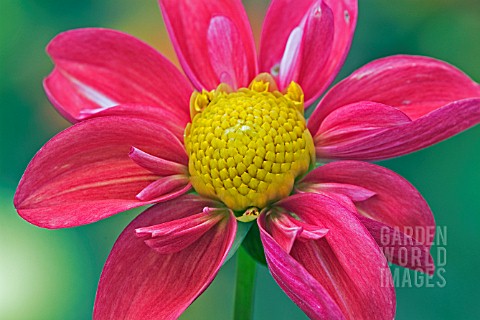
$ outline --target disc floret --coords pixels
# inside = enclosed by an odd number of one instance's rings
[[[299,85],[293,82],[286,89],[284,93],[278,91],[275,82],[267,75],[261,74],[246,88],[241,88],[234,92],[225,83],[211,91],[195,92],[191,98],[191,112],[192,122],[187,127],[185,134],[185,143],[189,158],[189,170],[192,185],[199,194],[222,201],[231,209],[238,211],[252,207],[263,208],[272,202],[288,196],[292,190],[295,178],[305,173],[315,160],[314,145],[303,115],[303,92]]]

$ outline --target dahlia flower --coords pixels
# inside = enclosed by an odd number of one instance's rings
[[[380,285],[387,262],[398,263],[398,249],[383,255],[381,232],[435,226],[433,215],[423,197],[412,185],[392,171],[364,161],[386,159],[419,150],[476,125],[480,120],[480,86],[450,64],[426,57],[401,55],[380,59],[367,64],[329,90],[318,103],[307,123],[304,113],[334,80],[349,50],[357,19],[357,0],[273,0],[264,21],[258,58],[247,17],[240,0],[160,1],[161,12],[185,75],[153,48],[127,34],[105,29],[83,29],[68,31],[55,37],[46,49],[56,66],[43,83],[50,101],[73,125],[47,142],[29,164],[19,184],[14,201],[19,214],[29,222],[44,228],[67,228],[91,223],[131,208],[155,204],[139,215],[120,235],[109,256],[100,279],[94,310],[94,319],[175,319],[207,288],[226,259],[245,237],[245,246],[258,261],[265,259],[271,274],[288,296],[312,319],[393,319],[396,306],[393,285]],[[434,236],[419,240],[407,232],[400,234],[409,244],[407,250],[419,250],[422,256],[405,266],[431,274],[435,268],[429,250]],[[261,242],[264,252],[252,250]]]

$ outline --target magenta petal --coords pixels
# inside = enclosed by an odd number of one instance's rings
[[[181,65],[187,75],[198,90],[205,89],[210,90],[216,88],[220,82],[224,81],[237,87],[246,87],[251,79],[256,75],[257,71],[255,47],[251,30],[248,19],[241,2],[237,0],[232,1],[214,0],[179,1],[175,0],[159,0],[160,5],[167,28]],[[212,56],[212,51],[221,49],[218,56]]]
[[[372,102],[365,101],[337,109],[326,117],[322,123],[320,129],[314,137],[316,145],[323,147],[340,145],[351,139],[359,139],[365,136],[369,136],[386,128],[403,125],[411,123],[411,119],[405,114],[394,107]]]
[[[207,207],[201,213],[156,225],[136,229],[137,236],[141,237],[148,236],[148,239],[144,239],[146,244],[161,254],[169,254],[178,252],[183,250],[196,241],[219,222],[229,213],[227,209],[211,209]]]
[[[279,219],[278,221],[273,221],[268,227],[269,231],[275,239],[276,243],[287,253],[290,253],[292,247],[295,241],[299,235],[302,231],[301,227],[297,226],[298,225],[287,224],[283,221]],[[263,225],[265,224],[263,221]]]
[[[286,88],[292,80],[300,84],[305,94],[306,105],[309,105],[310,100],[314,100],[316,95],[322,93],[317,91],[323,84],[316,81],[319,76],[323,72],[332,46],[334,31],[332,10],[323,2],[319,2],[312,5],[308,10],[299,25],[294,28],[289,35],[279,67],[278,83],[281,89]]]
[[[375,240],[382,250],[389,262],[414,270],[419,271],[433,275],[434,273],[435,267],[432,256],[430,254],[430,246],[422,244],[414,238],[401,231],[399,227],[393,228],[385,224],[363,216],[359,216],[360,220]]]
[[[192,90],[188,82],[176,67],[155,50],[144,43],[129,35],[116,31],[104,29],[79,29],[62,33],[53,39],[47,47],[47,51],[55,63],[55,69],[44,82],[45,89],[51,101],[68,120],[75,121],[94,116],[97,111],[120,104],[138,104],[155,106],[188,116],[189,112],[189,98]]]
[[[273,238],[265,229],[264,216],[258,219],[260,231],[260,235],[263,245],[269,269],[272,275],[278,284],[292,300],[295,303],[312,319],[345,319],[339,307],[321,283],[316,279],[299,263],[292,258]]]
[[[181,174],[188,175],[188,168],[186,165],[164,159],[147,153],[132,146],[129,156],[132,160],[140,166],[160,176],[167,176],[172,175]]]
[[[295,64],[304,71],[293,72],[289,69],[288,74],[292,75],[299,74],[299,79],[291,78],[298,81],[306,93],[307,105],[318,97],[333,80],[342,64],[349,49],[355,27],[357,15],[357,1],[348,1],[288,0],[273,0],[269,8],[263,25],[260,54],[260,71],[275,74],[286,56],[286,50],[296,49],[302,50],[303,54]],[[295,46],[287,45],[298,32],[298,28],[304,29],[302,43]],[[283,79],[283,84],[287,83],[287,79]]]
[[[220,83],[226,83],[235,90],[247,84],[249,80],[247,64],[247,53],[242,43],[241,36],[233,23],[229,18],[222,16],[217,16],[211,19],[207,34],[209,57],[214,71]]]
[[[278,215],[276,214],[269,217],[267,224],[270,232],[280,246],[289,254],[295,240],[316,240],[324,237],[328,230],[320,228],[307,224],[288,215]]]
[[[309,106],[313,101],[319,97],[328,84],[321,78],[325,76],[326,69],[330,60],[330,54],[332,50],[334,38],[334,17],[331,9],[323,1],[314,6],[311,10],[305,24],[301,62],[302,64],[299,70],[297,82],[301,85],[305,95],[305,105]]]
[[[322,123],[317,133],[314,137],[314,142],[316,149],[317,157],[323,159],[331,157],[330,153],[338,148],[346,146],[352,146],[356,143],[361,149],[363,140],[385,131],[390,128],[408,124],[412,122],[404,113],[393,107],[373,102],[364,101],[346,106],[335,110],[326,117]]]
[[[375,195],[373,191],[357,186],[348,184],[336,183],[323,183],[319,183],[309,184],[305,186],[299,187],[297,189],[302,192],[311,192],[322,193],[327,195],[332,193],[337,194],[345,195],[353,201],[363,201],[368,199]]]
[[[332,83],[343,64],[348,54],[353,39],[357,21],[358,13],[358,0],[323,0],[333,12],[334,22],[334,30],[335,32],[332,47],[327,64],[326,64],[324,73],[316,80],[319,82],[324,83],[323,88],[317,92],[319,92],[317,96],[320,94]]]
[[[136,196],[138,200],[145,201],[150,201],[154,200],[159,201],[158,202],[175,198],[191,189],[191,185],[189,182],[189,177],[183,174],[178,175],[173,175],[162,177],[155,181],[150,184],[146,187]]]
[[[181,141],[183,141],[184,133],[186,125],[191,121],[189,116],[184,114],[183,112],[176,112],[163,108],[149,106],[130,104],[124,105],[117,105],[110,108],[95,111],[87,110],[81,112],[80,119],[84,119],[94,117],[117,116],[137,118],[160,124],[170,131]]]
[[[407,115],[410,119],[415,120],[437,109],[454,101],[469,98],[480,97],[480,86],[459,70],[444,62],[431,58],[418,56],[398,55],[376,60],[364,66],[336,85],[328,92],[317,107],[309,120],[308,126],[313,135],[317,132],[324,118],[334,110],[346,105],[362,101],[371,101],[396,107]]]
[[[366,121],[361,125],[368,130],[357,130],[354,119],[344,120],[342,125],[336,125],[335,129],[327,131],[324,139],[321,127],[314,139],[317,157],[327,159],[349,159],[376,160],[394,157],[410,153],[437,143],[480,123],[480,99],[465,99],[450,103],[431,112],[413,121],[401,121],[400,119],[405,116],[402,112],[391,107],[369,102],[362,102],[346,106],[333,112],[331,117],[337,119],[336,113],[351,114],[359,115],[359,109],[363,114],[362,118]],[[392,119],[391,125],[376,116],[376,112],[382,115],[387,107],[390,113],[397,113],[397,116],[389,116],[388,120]],[[329,122],[328,118],[324,121]],[[328,127],[332,127],[329,123]]]
[[[350,203],[341,202],[353,211],[358,211],[360,220],[371,234],[384,253],[388,261],[409,268],[431,274],[434,270],[434,264],[429,252],[435,233],[435,222],[430,208],[419,192],[407,181],[392,171],[373,164],[355,161],[339,161],[324,165],[310,172],[300,181],[299,186],[303,190],[325,194],[341,201],[337,196],[345,196],[350,199]],[[356,193],[352,194],[351,190],[352,186],[371,191],[371,196],[364,199],[359,198]],[[335,188],[330,187],[333,183]]]
[[[132,144],[153,155],[159,155],[168,160],[186,165],[188,160],[183,146],[173,134],[157,124],[137,119],[117,117],[101,117],[79,123],[60,133],[49,141],[36,155],[29,164],[18,186],[14,200],[15,207],[23,218],[36,225],[48,228],[58,228],[75,226],[94,222],[119,212],[148,203],[137,199],[136,195],[149,184],[158,179],[157,175],[143,168],[130,159],[128,155]]]
[[[301,183],[306,185],[311,184],[316,184],[320,185],[334,183],[357,186],[371,191],[375,195],[363,201],[355,200],[347,193],[343,193],[351,198],[360,212],[370,218],[406,233],[411,233],[415,228],[434,229],[435,223],[433,215],[427,203],[420,193],[406,180],[392,171],[377,165],[358,161],[339,161],[324,165],[312,171],[302,179]],[[416,240],[430,248],[434,235],[430,234],[422,239]],[[336,193],[342,190],[338,189],[330,191]]]
[[[289,39],[294,31],[301,23],[308,11],[314,4],[316,0],[272,0],[263,23],[260,47],[259,62],[261,72],[266,72],[274,74],[279,72],[275,69],[279,67],[283,56],[285,55],[285,50]],[[299,37],[297,43],[301,38]]]
[[[136,236],[135,230],[150,225],[159,225],[179,220],[203,211],[205,207],[216,206],[211,200],[202,199],[198,196],[186,195],[174,200],[153,207],[138,216],[122,233],[115,244],[104,267],[100,280],[95,303],[94,316],[95,320],[112,319],[177,319],[184,310],[193,302],[195,298],[205,290],[214,278],[222,264],[235,238],[236,226],[236,221],[232,214],[225,214],[221,220],[207,230],[200,230],[204,233],[194,242],[180,251],[170,254],[160,254],[146,245],[142,239]]]
[[[293,258],[300,263],[315,280],[323,285],[325,289],[342,311],[345,318],[350,319],[393,319],[395,312],[395,295],[390,272],[386,261],[379,247],[369,233],[355,215],[342,205],[331,198],[316,194],[307,193],[292,196],[281,201],[277,204],[290,212],[294,212],[303,222],[330,230],[323,238],[316,240],[295,242],[290,253]]]

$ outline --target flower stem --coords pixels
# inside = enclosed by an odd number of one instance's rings
[[[256,263],[250,256],[242,246],[238,251],[237,260],[236,283],[235,296],[234,319],[237,320],[249,320],[253,318],[254,296],[256,268]]]

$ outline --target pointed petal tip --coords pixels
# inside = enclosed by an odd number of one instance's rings
[[[428,57],[407,55],[395,55],[372,61],[354,72],[349,76],[334,86],[322,99],[309,120],[308,127],[311,132],[316,133],[325,117],[334,110],[347,105],[364,101],[371,101],[395,107],[405,113],[410,119],[415,120],[439,108],[455,101],[470,98],[480,97],[479,85],[459,69],[443,61]]]
[[[150,201],[140,201],[134,196],[156,179],[156,175],[139,166],[128,157],[131,146],[135,145],[154,154],[161,154],[174,162],[182,152],[183,146],[174,144],[176,138],[159,125],[142,120],[119,117],[102,117],[81,122],[65,130],[54,137],[39,150],[27,167],[18,185],[14,200],[15,205],[25,219],[36,225],[52,228],[62,228],[91,223],[119,212],[150,203]]]
[[[237,86],[246,87],[248,83],[257,73],[257,67],[255,46],[249,22],[241,1],[230,1],[212,0],[190,1],[186,2],[173,0],[158,0],[165,23],[179,61],[190,80],[198,90],[205,88],[211,90],[218,86],[220,75],[227,73],[232,82],[238,82]],[[238,34],[226,41],[236,41],[236,45],[241,44],[238,51],[232,50],[223,51],[219,57],[210,57],[209,52],[208,37],[208,31],[212,18],[222,16],[229,20],[236,31],[232,33],[230,28],[229,34]],[[228,61],[233,59],[242,64],[234,66]],[[244,79],[245,70],[248,77],[246,83],[241,83]],[[247,58],[245,62],[239,61],[243,56]],[[224,73],[227,65],[230,72]],[[213,58],[213,64],[209,58]],[[192,15],[196,19],[191,19]],[[225,37],[220,34],[220,38]],[[188,25],[188,28],[183,27]]]
[[[332,127],[325,134],[324,141],[323,122],[315,136],[315,146],[318,158],[323,159],[381,160],[400,156],[420,150],[444,140],[480,123],[480,98],[468,98],[451,102],[436,109],[414,120],[410,120],[403,123],[397,123],[395,119],[408,116],[396,108],[372,102],[359,102],[341,107],[332,112],[324,121],[333,120],[333,125],[325,121],[325,127]],[[354,124],[355,121],[343,120],[335,116],[338,113],[349,114],[351,111],[354,115],[359,109],[362,113],[361,117],[365,120],[362,124]],[[385,113],[386,109],[392,115],[382,120],[375,116],[378,111]]]
[[[136,236],[135,229],[151,226],[172,223],[202,211],[205,206],[217,204],[209,200],[193,195],[185,195],[176,201],[171,201],[150,208],[141,214],[125,229],[117,240],[110,254],[102,272],[96,296],[94,310],[94,320],[111,319],[177,319],[192,302],[206,289],[213,280],[222,264],[235,238],[236,224],[234,217],[229,216],[226,223],[218,223],[207,231],[196,241],[184,249],[173,254],[160,254],[146,245],[142,239]]]
[[[178,71],[176,67],[158,52],[147,44],[127,34],[113,30],[97,28],[88,28],[66,31],[56,36],[47,47],[47,52],[55,64],[55,68],[43,83],[48,97],[61,114],[70,121],[74,122],[89,118],[94,117],[101,111],[120,104],[137,104],[155,106],[178,113],[184,117],[188,117],[188,100],[192,89],[186,78]],[[110,59],[101,59],[106,55]]]
[[[303,266],[314,278],[316,282],[324,284],[328,292],[346,318],[387,319],[393,319],[395,312],[395,292],[393,286],[382,286],[382,277],[388,277],[384,280],[392,279],[387,262],[378,245],[353,212],[335,199],[320,195],[304,193],[299,195],[293,195],[278,204],[289,212],[295,212],[301,219],[317,226],[330,229],[323,239],[295,243],[290,255]]]

